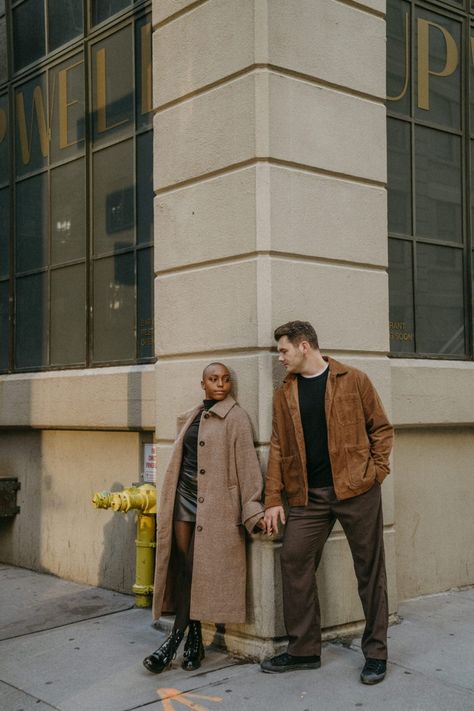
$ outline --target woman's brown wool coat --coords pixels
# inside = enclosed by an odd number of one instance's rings
[[[194,619],[218,623],[244,623],[246,615],[246,550],[244,525],[250,534],[263,514],[261,501],[263,480],[254,445],[251,424],[247,414],[230,395],[201,415],[198,439],[198,498],[195,535],[190,617]],[[156,621],[161,614],[174,612],[173,592],[174,578],[173,531],[173,514],[175,494],[181,465],[184,434],[199,410],[199,406],[178,418],[178,434],[162,486],[158,493],[157,540],[153,607],[153,616]]]

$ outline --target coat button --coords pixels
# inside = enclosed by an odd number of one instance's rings
[[[202,475],[205,474],[205,469],[200,469],[200,472],[198,472]]]
[[[199,443],[200,446],[204,446],[205,444],[205,442],[201,440]]]
[[[204,413],[204,418],[207,419],[208,419],[210,415],[206,413],[205,415]]]
[[[202,531],[202,526],[198,525],[197,528],[198,531]]]
[[[203,497],[199,497],[198,500],[199,503],[203,503],[204,502],[204,498]]]

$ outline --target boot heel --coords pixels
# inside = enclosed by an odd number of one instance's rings
[[[185,645],[184,653],[183,657],[182,668],[187,671],[192,671],[197,669],[201,666],[201,662],[205,655],[204,647],[202,641],[201,626],[199,621],[192,620],[189,626],[189,630]]]
[[[143,660],[143,664],[146,669],[152,673],[158,674],[171,667],[172,661],[176,656],[177,650],[184,636],[184,632],[180,630],[174,630],[161,646],[150,655]]]

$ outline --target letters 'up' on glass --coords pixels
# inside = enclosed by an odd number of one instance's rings
[[[439,12],[439,8],[414,0],[388,0],[387,7],[388,214],[389,228],[390,338],[392,353],[463,357],[469,353],[465,324],[466,304],[464,300],[467,271],[465,223],[468,204],[465,195],[465,162],[463,158],[463,137],[468,129],[464,124],[462,79],[466,71],[472,72],[472,63],[466,64],[464,37],[469,18]]]

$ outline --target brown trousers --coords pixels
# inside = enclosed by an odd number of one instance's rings
[[[388,604],[383,539],[383,523],[380,485],[376,482],[368,492],[353,498],[338,501],[332,487],[309,489],[309,501],[307,507],[291,507],[285,529],[281,557],[284,618],[289,640],[288,653],[298,656],[321,655],[321,620],[315,572],[319,565],[324,545],[337,519],[342,525],[351,550],[358,583],[358,589],[366,621],[366,625],[362,640],[362,651],[367,658],[387,659]]]

